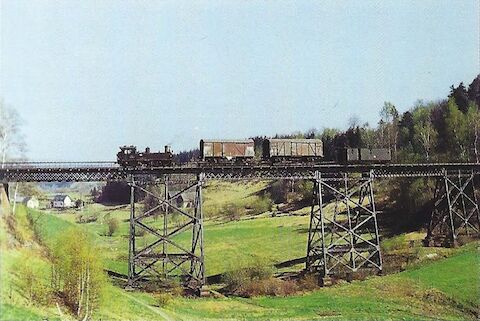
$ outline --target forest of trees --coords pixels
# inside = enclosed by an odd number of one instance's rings
[[[385,102],[379,113],[380,118],[375,127],[368,123],[360,124],[358,117],[352,117],[349,122],[349,128],[343,131],[333,128],[325,128],[320,131],[315,129],[284,135],[276,134],[275,138],[319,138],[323,140],[326,159],[334,159],[334,149],[346,147],[358,147],[373,148],[378,147],[391,148],[395,162],[464,162],[468,161],[479,162],[480,158],[479,152],[480,102],[480,74],[472,82],[467,89],[462,82],[457,86],[451,86],[450,95],[442,100],[430,102],[418,101],[408,110],[401,115],[393,103]],[[263,137],[253,137],[256,143],[256,148],[261,149]]]
[[[349,127],[344,131],[334,128],[325,128],[321,130],[314,128],[304,132],[300,131],[288,134],[275,134],[273,138],[318,138],[323,140],[326,160],[334,160],[335,149],[349,147],[378,148],[391,148],[395,162],[480,162],[480,114],[479,110],[480,102],[480,74],[466,87],[462,82],[457,86],[451,85],[449,96],[444,99],[426,102],[420,99],[411,108],[403,113],[399,112],[394,104],[386,101],[379,112],[379,120],[377,124],[361,123],[358,117],[352,116],[349,121]],[[176,161],[184,163],[198,158],[199,150],[194,149],[189,151],[180,152],[175,157]],[[261,156],[264,136],[254,136],[256,154]]]

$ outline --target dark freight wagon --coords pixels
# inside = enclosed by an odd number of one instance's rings
[[[254,147],[254,141],[250,139],[251,140],[200,140],[200,151],[201,159],[209,161],[232,160],[243,160],[250,159],[254,158],[255,154]]]
[[[290,159],[294,158],[303,159],[320,159],[324,157],[322,140],[318,139],[265,139],[263,148],[264,158],[279,159]]]
[[[392,158],[390,149],[384,148],[374,148],[376,149],[361,148],[360,151],[360,160],[366,162],[387,162],[391,161]]]
[[[392,158],[390,149],[386,148],[371,148],[373,149],[366,148],[345,148],[337,150],[336,157],[336,161],[340,163],[351,163],[380,162],[378,163],[387,162],[391,162]]]

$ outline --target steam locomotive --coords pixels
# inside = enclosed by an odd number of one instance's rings
[[[162,167],[169,166],[173,165],[173,155],[169,147],[170,146],[165,146],[164,152],[156,152],[152,153],[149,147],[146,148],[144,152],[138,152],[135,146],[122,146],[117,154],[117,163],[121,166],[127,168],[150,167]]]
[[[319,139],[264,139],[262,146],[262,152],[256,151],[254,141],[251,139],[247,140],[200,140],[200,156],[197,162],[214,163],[240,163],[244,164],[256,162],[281,163],[320,163],[326,160],[324,158],[323,141]],[[138,152],[135,146],[122,146],[117,155],[117,163],[123,167],[161,167],[172,166],[174,163],[174,156],[169,147],[165,146],[164,152],[160,152],[152,153],[147,146],[145,152]],[[369,148],[343,148],[336,150],[334,162],[341,164],[362,163],[385,163],[390,162],[392,158],[391,151],[385,148],[367,149]]]

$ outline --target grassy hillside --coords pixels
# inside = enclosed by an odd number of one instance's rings
[[[476,242],[459,249],[408,248],[409,240],[422,238],[418,232],[383,240],[383,246],[388,253],[412,251],[422,263],[406,266],[407,270],[401,273],[338,285],[288,297],[264,297],[244,298],[232,297],[220,299],[176,297],[159,305],[158,295],[137,291],[129,292],[110,283],[106,286],[98,309],[92,317],[96,320],[151,320],[176,319],[181,320],[204,319],[323,319],[380,319],[434,319],[457,320],[474,319],[480,307],[479,276],[480,262]],[[60,305],[63,317],[55,304],[45,305],[33,304],[27,300],[21,286],[22,276],[17,272],[20,261],[30,262],[38,271],[41,282],[49,283],[50,264],[44,250],[55,242],[59,232],[73,226],[86,229],[96,237],[96,241],[100,246],[105,267],[126,274],[128,219],[129,212],[127,207],[109,207],[95,205],[86,208],[83,212],[71,211],[47,213],[36,211],[30,211],[38,235],[43,245],[37,244],[26,218],[28,212],[21,206],[17,215],[17,231],[25,241],[14,247],[7,246],[8,240],[13,237],[5,224],[5,218],[1,219],[0,237],[2,249],[0,277],[2,282],[0,311],[2,320],[74,318],[66,314],[66,309]],[[261,259],[267,265],[305,256],[308,216],[289,216],[285,217],[267,217],[231,222],[208,220],[205,226],[206,268],[209,276],[234,268],[242,263]],[[113,236],[105,236],[106,227],[105,220],[109,217],[117,217],[121,225]],[[97,216],[97,222],[82,224],[75,224],[78,215]],[[189,242],[191,235],[183,234],[178,237],[179,242]],[[304,266],[294,266],[298,270]],[[161,225],[160,221],[151,223]]]
[[[272,217],[268,211],[264,216],[254,219],[247,219],[243,218],[239,221],[231,221],[225,220],[226,215],[220,213],[231,203],[236,208],[243,207],[252,209],[256,207],[251,205],[263,198],[259,195],[266,186],[266,182],[256,182],[243,185],[215,181],[208,184],[205,193],[204,213],[207,217],[204,228],[205,256],[206,274],[209,276],[221,273],[233,268],[234,264],[260,259],[267,264],[271,265],[305,256],[308,233],[309,216],[304,215],[296,216]],[[123,206],[105,206],[98,204],[90,204],[83,210],[51,211],[54,216],[70,223],[74,223],[80,215],[87,217],[95,217],[97,221],[80,225],[98,236],[99,244],[104,250],[106,268],[121,274],[127,274],[129,220],[129,207]],[[109,218],[117,218],[120,226],[113,236],[106,236],[107,226],[105,222]],[[191,234],[187,231],[177,236],[176,241],[188,248],[191,241]],[[144,246],[156,239],[148,234],[137,238],[137,245]],[[149,225],[161,229],[163,225],[162,219],[149,218],[145,220]],[[295,214],[302,214],[309,213],[309,208],[296,210]],[[142,205],[137,203],[137,212],[142,213]],[[171,229],[181,218],[177,216],[174,220]],[[327,206],[327,211],[334,205]],[[297,266],[297,270],[303,267]]]
[[[75,319],[68,312],[66,308],[61,305],[61,301],[55,300],[46,304],[40,304],[27,299],[25,284],[25,277],[21,272],[27,267],[31,267],[35,272],[35,283],[48,285],[50,281],[51,266],[46,251],[51,246],[55,243],[57,235],[63,230],[76,225],[56,215],[29,210],[34,218],[34,225],[44,247],[36,243],[27,220],[27,210],[21,205],[16,212],[18,234],[22,233],[24,237],[23,243],[10,248],[5,242],[1,242],[0,274],[1,278],[0,303],[0,320],[48,320]],[[102,296],[99,310],[94,315],[94,319],[113,320],[161,320],[169,317],[160,309],[144,302],[155,303],[152,295],[139,293],[129,293],[120,288],[107,284]],[[5,226],[4,219],[0,219],[0,232],[7,238],[13,237],[10,230]]]
[[[41,247],[35,242],[32,231],[28,226],[26,209],[22,206],[18,206],[16,213],[16,223],[14,229],[8,221],[13,222],[4,215],[0,221],[0,234],[2,235],[0,245],[1,252],[0,263],[0,312],[2,320],[38,320],[48,318],[52,320],[60,319],[54,307],[39,307],[31,304],[25,292],[25,278],[22,272],[31,267],[40,283],[48,283],[49,269],[49,262],[44,256]]]
[[[274,297],[263,297],[248,299],[181,299],[168,306],[176,312],[190,317],[231,319],[310,319],[375,320],[397,319],[408,320],[431,319],[455,320],[474,319],[480,308],[479,271],[480,266],[478,249],[470,245],[451,257],[424,265],[398,274],[381,277],[374,277],[365,281],[355,281],[350,284],[345,283],[329,288],[324,288],[303,295],[282,298]]]
[[[267,263],[272,264],[305,256],[307,238],[308,216],[287,217],[263,218],[226,223],[214,221],[208,221],[205,225],[205,255],[207,276],[224,272],[240,261],[248,262],[250,260],[260,258]],[[119,209],[108,214],[120,219],[120,229],[111,237],[104,235],[107,227],[101,218],[95,223],[81,224],[80,227],[85,228],[97,235],[99,244],[105,251],[106,268],[119,273],[127,274],[128,237],[127,239],[129,223],[124,220],[129,216],[127,209]],[[50,214],[32,211],[37,220],[37,226],[38,230],[47,243],[54,238],[55,232],[72,225],[75,220],[73,213]],[[191,235],[187,232],[181,234],[177,239],[182,245],[190,242]],[[138,238],[140,244],[145,243],[148,236]],[[101,214],[109,211],[100,211]]]

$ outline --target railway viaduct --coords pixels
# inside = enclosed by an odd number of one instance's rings
[[[472,163],[390,164],[339,165],[335,164],[309,165],[304,164],[270,165],[197,164],[165,167],[136,169],[125,169],[112,162],[68,163],[45,163],[25,162],[20,163],[7,163],[0,171],[0,182],[6,185],[13,182],[94,181],[127,181],[131,189],[128,273],[128,285],[133,287],[140,283],[177,276],[181,278],[186,286],[198,292],[205,283],[204,246],[202,200],[202,189],[207,180],[310,180],[314,184],[306,253],[306,270],[319,273],[323,280],[342,271],[355,272],[364,269],[375,272],[382,272],[382,260],[375,202],[374,181],[397,177],[429,177],[436,180],[435,198],[425,244],[430,245],[441,243],[448,246],[455,246],[460,233],[480,236],[480,218],[479,205],[475,193],[475,179],[480,173],[480,164]],[[135,207],[137,190],[156,198],[159,205],[145,212],[138,212]],[[178,208],[175,201],[184,191],[195,191],[194,203],[191,209]],[[153,227],[147,220],[158,208],[163,210],[163,228]],[[184,223],[173,227],[169,226],[168,216],[176,212],[184,217]],[[145,187],[149,184],[162,184],[165,196],[156,195]],[[188,247],[179,243],[176,236],[186,232],[190,233],[191,241]],[[139,229],[146,232],[151,242],[141,245],[137,242]],[[175,194],[169,193],[169,187],[173,184],[182,184],[183,188]],[[329,203],[334,203],[332,214],[325,209]]]

